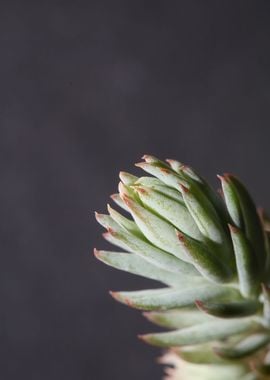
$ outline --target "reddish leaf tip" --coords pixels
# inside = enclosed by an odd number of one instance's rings
[[[99,258],[99,255],[100,251],[99,251],[95,248],[94,247],[93,252],[94,256],[97,258]]]
[[[201,310],[205,311],[204,303],[200,300],[195,300],[195,304],[199,310]]]
[[[270,289],[268,285],[264,283],[261,283],[261,287],[264,294],[269,294],[270,293]]]
[[[136,167],[143,168],[148,164],[145,162],[138,162],[140,163],[135,163],[134,166]]]
[[[109,291],[109,293],[115,300],[119,301],[120,297],[119,298],[119,293],[115,291]]]
[[[189,189],[185,186],[181,184],[178,186],[180,186],[180,190],[184,193],[188,193],[189,191]]]
[[[142,314],[145,318],[149,319],[150,316],[152,314],[148,312],[142,312]]]
[[[228,225],[230,232],[236,234],[240,232],[240,231],[237,227],[230,224],[228,224]]]
[[[146,161],[151,159],[153,157],[151,155],[145,154],[142,156],[142,159]]]
[[[143,341],[143,342],[147,342],[147,338],[146,335],[142,335],[140,334],[136,337],[139,337],[137,338]]]

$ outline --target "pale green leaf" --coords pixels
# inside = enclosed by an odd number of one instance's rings
[[[216,320],[189,327],[183,329],[170,332],[143,335],[142,339],[148,343],[158,346],[165,347],[181,346],[197,344],[219,340],[227,338],[237,334],[246,333],[250,333],[259,329],[260,325],[251,318],[243,319]]]
[[[189,280],[189,279],[178,273],[173,273],[160,268],[153,264],[147,261],[143,258],[136,254],[132,253],[122,252],[100,251],[95,250],[95,256],[101,261],[108,265],[113,267],[133,274],[138,275],[158,281],[162,282],[165,284],[170,285],[176,287],[183,287]],[[197,283],[202,283],[203,282],[200,278]],[[195,279],[192,280],[197,284]]]
[[[240,290],[244,297],[251,297],[257,294],[259,285],[258,276],[258,269],[256,263],[256,258],[254,253],[250,245],[242,231],[235,227],[230,226],[230,230],[234,249],[236,259],[236,263],[239,281]]]
[[[226,359],[240,359],[253,354],[268,345],[270,341],[270,335],[263,333],[257,333],[259,334],[254,334],[247,337],[242,340],[236,344],[231,346],[222,346],[214,348],[215,353],[222,357]]]
[[[124,292],[115,292],[114,297],[119,301],[135,308],[146,310],[165,310],[194,305],[195,301],[198,299],[205,301],[211,300],[238,299],[239,295],[238,291],[229,287],[217,285],[213,286],[209,285],[203,285],[199,286],[193,285],[191,281],[186,283],[186,287],[179,289],[161,289],[147,290]]]

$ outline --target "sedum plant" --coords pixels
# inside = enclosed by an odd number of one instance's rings
[[[144,156],[145,161],[136,165],[148,174],[139,178],[124,172],[120,173],[119,193],[112,195],[112,199],[124,212],[125,216],[108,205],[108,215],[96,214],[97,221],[108,230],[104,234],[105,239],[123,251],[95,251],[96,258],[115,268],[158,281],[164,285],[160,287],[146,290],[110,292],[115,299],[131,307],[144,311],[143,315],[153,323],[163,327],[167,331],[139,336],[144,342],[167,349],[160,361],[165,365],[165,379],[176,380],[243,380],[270,379],[270,355],[268,351],[270,343],[270,291],[268,287],[270,270],[270,257],[268,231],[269,223],[262,211],[258,211],[245,187],[237,178],[229,174],[218,176],[221,183],[220,194],[216,193],[193,169],[174,160],[162,161],[152,156]]]

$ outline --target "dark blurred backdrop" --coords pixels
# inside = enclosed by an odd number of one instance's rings
[[[10,1],[0,2],[0,109],[1,201],[0,354],[0,378],[4,380],[111,380],[160,379],[162,370],[154,361],[159,351],[136,340],[137,333],[156,330],[139,313],[114,302],[108,295],[107,290],[138,289],[153,285],[148,281],[109,269],[92,257],[92,247],[108,247],[101,237],[101,230],[92,217],[94,210],[105,211],[109,195],[116,191],[118,170],[133,170],[133,163],[139,160],[143,153],[152,153],[163,158],[172,157],[193,165],[217,187],[215,175],[224,171],[234,172],[244,180],[259,204],[270,209],[269,151],[270,95],[270,3],[266,1],[90,1]]]

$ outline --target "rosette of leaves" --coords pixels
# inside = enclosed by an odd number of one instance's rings
[[[243,380],[270,379],[270,355],[268,351],[270,340],[270,292],[268,288],[270,271],[269,234],[269,222],[261,211],[257,210],[252,199],[244,186],[235,176],[228,174],[218,177],[221,183],[220,193],[215,192],[204,179],[189,167],[174,160],[162,161],[152,156],[144,156],[144,162],[136,164],[148,174],[138,177],[124,172],[120,173],[119,193],[111,196],[117,207],[123,209],[123,214],[108,205],[108,214],[96,214],[97,221],[107,230],[103,238],[122,250],[109,251],[95,250],[96,258],[115,268],[158,281],[163,285],[159,288],[143,290],[110,292],[115,299],[131,307],[144,311],[143,315],[154,324],[164,327],[166,331],[138,336],[145,342],[168,349],[160,361],[166,365],[166,379],[183,380]]]

